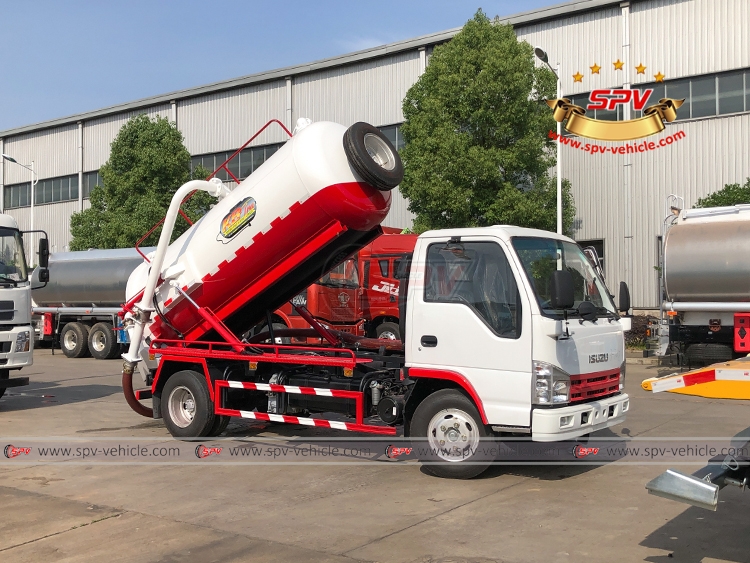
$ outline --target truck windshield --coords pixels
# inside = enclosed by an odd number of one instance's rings
[[[317,284],[328,287],[345,288],[359,288],[359,280],[355,259],[349,259],[337,266],[327,274],[318,280]]]
[[[5,228],[0,227],[0,283],[6,282],[12,282],[14,285],[27,280],[27,268],[21,236],[19,231],[15,229]]]
[[[544,315],[561,319],[564,311],[551,308],[550,302],[550,285],[552,274],[555,270],[567,270],[572,274],[574,286],[575,308],[583,301],[590,301],[597,309],[600,316],[616,315],[616,310],[605,284],[596,272],[580,247],[576,244],[559,240],[531,237],[515,237],[512,242],[515,250],[518,255]]]

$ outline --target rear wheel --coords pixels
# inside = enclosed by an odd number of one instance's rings
[[[112,359],[117,357],[119,353],[119,346],[116,340],[114,329],[112,325],[106,322],[102,322],[94,325],[89,332],[88,344],[91,355],[97,359]]]
[[[191,370],[185,370],[176,373],[170,377],[166,383],[162,392],[162,412],[165,424],[171,435],[180,438],[209,436],[214,427],[215,419],[213,404],[210,398],[205,378],[202,374]]]
[[[454,389],[443,389],[428,396],[419,404],[411,420],[411,436],[421,441],[417,446],[417,451],[431,452],[420,456],[420,460],[425,463],[424,468],[428,473],[442,478],[468,479],[478,476],[489,467],[492,459],[477,455],[481,439],[487,437],[487,431],[473,402],[460,392]]]
[[[401,338],[399,326],[395,323],[389,322],[384,322],[377,326],[376,330],[376,334],[377,338],[381,339],[396,340],[400,340]]]
[[[89,355],[88,339],[89,333],[89,326],[78,322],[72,322],[65,325],[62,331],[60,341],[62,351],[65,356],[71,358],[81,358]]]

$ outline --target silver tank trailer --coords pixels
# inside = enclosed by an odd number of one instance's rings
[[[95,250],[55,253],[51,254],[49,262],[50,281],[45,288],[38,289],[33,292],[33,300],[38,307],[118,307],[126,301],[126,287],[129,276],[144,260],[133,247],[124,249]],[[143,248],[144,255],[152,252],[155,248]],[[35,269],[34,276],[38,275]]]
[[[668,302],[750,302],[750,220],[743,216],[734,215],[727,217],[717,217],[698,222],[687,221],[676,224],[667,231],[664,247],[664,283]]]

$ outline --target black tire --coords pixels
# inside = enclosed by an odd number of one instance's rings
[[[384,322],[377,326],[376,331],[376,338],[382,338],[392,340],[401,340],[401,335],[399,325],[395,323],[389,322]]]
[[[7,370],[0,370],[0,380],[5,380],[9,379],[9,370],[5,369]],[[0,388],[0,398],[2,398],[6,392],[6,388]]]
[[[214,423],[210,431],[207,435],[207,437],[216,437],[222,434],[226,429],[232,417],[220,415],[215,415]]]
[[[119,354],[119,346],[117,342],[113,326],[105,321],[94,325],[89,331],[88,344],[89,350],[92,356],[96,359],[111,359],[116,358]]]
[[[80,358],[87,357],[90,353],[88,345],[89,328],[87,325],[77,322],[72,322],[65,325],[60,336],[60,344],[63,354],[69,358]]]
[[[201,437],[209,436],[214,427],[215,419],[213,403],[210,398],[206,380],[203,374],[190,370],[185,370],[173,374],[166,383],[162,391],[162,415],[166,426],[171,435],[178,438]],[[189,403],[192,399],[192,411]]]
[[[359,175],[370,185],[381,191],[389,191],[399,185],[403,178],[404,172],[403,165],[397,151],[381,131],[369,124],[362,122],[357,122],[347,129],[344,135],[343,142],[345,153],[350,164]]]
[[[443,389],[428,395],[417,407],[412,418],[410,426],[410,436],[416,439],[414,447],[418,452],[424,452],[432,447],[430,443],[430,426],[435,419],[442,420],[442,415],[448,419],[451,415],[442,413],[449,410],[460,411],[464,415],[466,420],[471,420],[471,427],[467,431],[474,435],[478,435],[479,439],[488,437],[488,433],[475,406],[471,400],[459,391],[454,389]],[[468,456],[460,455],[460,461],[440,461],[442,456],[426,454],[420,455],[420,461],[424,462],[423,469],[436,477],[458,479],[470,479],[478,476],[488,468],[492,460],[488,458],[478,458],[476,449],[475,453]],[[432,439],[438,441],[440,437],[432,432]],[[463,434],[463,429],[458,432]],[[458,441],[459,444],[467,443]]]

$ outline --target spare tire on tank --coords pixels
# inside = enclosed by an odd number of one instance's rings
[[[397,151],[381,131],[368,123],[358,122],[347,129],[343,139],[344,149],[350,164],[355,170],[367,183],[381,191],[389,191],[399,185],[403,178],[404,172],[402,163]]]

